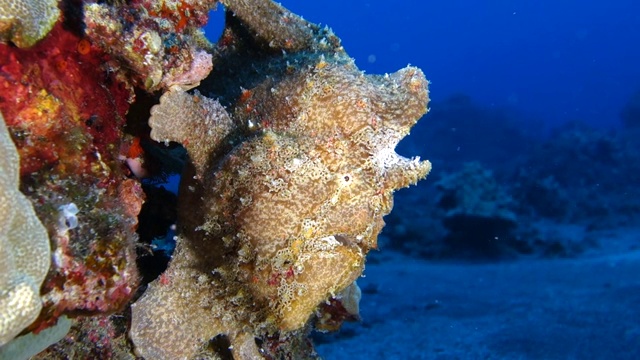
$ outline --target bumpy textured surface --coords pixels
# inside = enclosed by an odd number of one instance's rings
[[[42,307],[40,295],[40,287],[46,275],[50,265],[50,247],[47,232],[36,215],[31,204],[18,188],[19,182],[19,159],[17,151],[9,135],[3,119],[0,114],[0,149],[2,153],[0,160],[0,346],[9,341],[36,319]]]
[[[104,66],[105,54],[59,22],[47,37],[31,48],[25,50],[0,43],[0,59],[8,59],[0,71],[0,108],[19,153],[21,189],[33,204],[38,204],[35,210],[50,237],[54,261],[41,289],[43,308],[38,319],[29,329],[37,332],[55,323],[55,319],[64,314],[84,315],[117,311],[129,301],[138,285],[135,255],[137,216],[143,200],[142,188],[136,180],[126,178],[121,160],[126,152],[127,138],[124,134],[125,116],[134,95],[132,88]],[[77,207],[77,214],[61,211],[61,207],[72,208],[71,203]]]
[[[213,77],[227,75],[228,89],[213,88],[207,93],[229,102],[229,115],[234,123],[224,141],[208,135],[218,130],[191,131],[186,143],[184,129],[200,129],[217,124],[189,110],[179,115],[174,109],[190,95],[169,93],[153,111],[152,124],[156,138],[182,141],[190,151],[207,148],[212,156],[192,155],[180,192],[178,244],[170,267],[132,307],[131,337],[138,353],[148,359],[189,359],[204,351],[210,339],[221,334],[227,336],[235,359],[258,359],[302,332],[320,304],[334,300],[362,274],[366,253],[377,246],[377,237],[384,224],[382,217],[392,210],[392,193],[425,177],[431,168],[430,162],[404,158],[395,153],[395,147],[427,109],[428,97],[427,82],[420,70],[411,66],[386,76],[363,75],[330,32],[305,23],[303,34],[316,36],[313,41],[301,39],[296,52],[282,51],[295,41],[279,44],[268,41],[276,30],[291,24],[290,34],[298,33],[302,19],[275,21],[276,17],[291,17],[285,10],[269,14],[274,21],[261,22],[246,2],[229,0],[226,4],[238,16],[227,16],[227,26],[215,64]],[[257,14],[269,8],[282,9],[270,2],[256,2]],[[351,304],[345,303],[352,313],[358,310]],[[246,62],[249,57],[255,61],[250,68]],[[230,142],[234,148],[222,151]],[[262,344],[259,350],[255,338]]]
[[[16,46],[24,48],[32,46],[39,40],[46,36],[58,19],[60,13],[57,0],[0,0],[0,42],[12,41]]]
[[[218,101],[200,95],[196,90],[193,96],[182,91],[169,91],[161,96],[159,105],[152,108],[149,123],[152,128],[150,136],[155,140],[161,142],[175,141],[183,144],[187,150],[192,161],[197,167],[198,176],[202,176],[211,155],[218,148],[225,137],[229,135],[233,126],[233,121]],[[209,139],[205,142],[191,142],[190,139],[205,136]],[[184,121],[174,121],[180,118]]]
[[[138,87],[151,91],[175,87],[190,88],[197,86],[202,79],[206,77],[211,70],[211,55],[203,50],[208,47],[208,42],[199,28],[206,24],[209,11],[217,6],[215,0],[141,0],[128,2],[103,2],[84,5],[84,18],[87,38],[117,61],[111,61],[112,68],[119,70]]]
[[[313,29],[314,25],[305,21],[297,15],[292,13],[275,2],[269,1],[235,0],[223,0],[224,5],[234,9],[234,13],[245,22],[250,24],[254,29],[259,30],[256,36],[268,43],[269,47],[291,51],[301,50],[310,46],[314,39]]]

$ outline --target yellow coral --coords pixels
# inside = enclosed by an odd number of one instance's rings
[[[46,36],[58,19],[60,13],[57,0],[0,0],[0,41],[4,42],[11,41],[17,46],[23,48],[29,47],[33,45],[38,41]]]
[[[40,296],[40,286],[46,275],[50,265],[50,246],[46,230],[37,217],[30,202],[18,189],[19,179],[19,159],[17,151],[10,137],[1,114],[0,115],[0,149],[2,153],[0,160],[0,346],[8,342],[36,319],[42,307]]]

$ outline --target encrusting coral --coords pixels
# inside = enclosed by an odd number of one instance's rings
[[[42,308],[42,301],[40,295],[40,287],[49,269],[51,252],[47,233],[45,228],[37,217],[30,202],[19,190],[19,156],[8,132],[3,118],[0,113],[0,148],[2,155],[0,159],[0,346],[4,345],[28,326],[37,318]]]
[[[134,97],[134,89],[125,79],[105,66],[110,57],[93,45],[78,31],[68,26],[76,20],[72,15],[81,11],[66,10],[63,17],[43,40],[27,49],[0,43],[0,110],[3,114],[9,132],[20,157],[20,189],[34,205],[35,211],[48,233],[47,245],[52,244],[53,261],[45,281],[35,286],[42,295],[43,307],[38,318],[26,331],[38,332],[54,324],[62,314],[70,317],[109,313],[122,309],[132,297],[138,284],[135,256],[137,216],[143,201],[142,188],[137,180],[129,178],[121,158],[132,138],[122,132],[126,122],[125,116]],[[68,6],[81,6],[76,2],[64,2]]]
[[[12,41],[16,46],[23,48],[29,47],[33,45],[39,40],[46,36],[48,32],[52,29],[60,14],[58,7],[58,0],[0,0],[0,42]]]
[[[234,125],[233,121],[219,102],[202,96],[196,91],[193,95],[180,91],[168,91],[160,97],[160,106],[154,106],[151,111],[150,125],[152,126],[151,137],[159,141],[171,140],[182,143],[188,151],[193,163],[197,168],[198,173],[201,177],[207,166],[209,158],[223,140],[231,131]],[[207,141],[197,142],[188,141],[196,134],[207,136]],[[179,118],[185,121],[173,121]]]
[[[209,341],[220,334],[226,336],[235,359],[277,358],[280,344],[304,335],[311,318],[322,315],[320,304],[330,304],[361,275],[368,250],[377,248],[377,237],[384,224],[382,217],[392,211],[392,193],[425,177],[431,169],[430,162],[404,158],[395,153],[395,147],[427,109],[428,98],[427,81],[420,70],[411,66],[385,76],[366,75],[359,71],[331,31],[310,24],[271,1],[227,1],[227,26],[214,59],[213,82],[200,91],[219,100],[208,99],[197,93],[168,92],[153,110],[150,123],[154,140],[181,142],[192,158],[181,183],[177,247],[169,269],[147,289],[144,295],[132,307],[131,336],[138,354],[148,359],[188,359],[207,351]],[[344,293],[347,311],[357,311],[358,290],[352,288]],[[312,355],[289,347],[287,356],[300,359]],[[177,110],[188,104],[183,114]]]
[[[85,6],[86,37],[115,59],[111,64],[139,87],[152,91],[174,87],[190,88],[196,86],[211,71],[211,55],[204,50],[210,45],[198,28],[207,24],[208,12],[218,4],[215,0],[136,0],[117,6],[106,3],[92,3]]]

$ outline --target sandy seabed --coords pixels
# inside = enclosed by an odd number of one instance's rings
[[[577,258],[563,259],[525,259],[496,263],[455,263],[412,258],[383,249],[368,262],[364,277],[357,281],[363,291],[360,323],[346,324],[339,333],[314,336],[318,352],[326,360],[343,359],[640,359],[640,228],[602,232],[599,247]]]

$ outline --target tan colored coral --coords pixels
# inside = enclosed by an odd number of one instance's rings
[[[167,143],[171,141],[178,142],[185,146],[192,161],[198,168],[198,175],[203,176],[209,158],[233,128],[233,122],[222,106],[218,101],[202,96],[196,90],[193,95],[177,90],[167,92],[161,96],[159,105],[152,108],[149,123],[152,128],[151,136],[154,140]],[[207,136],[208,140],[204,143],[189,141],[202,136]]]
[[[0,0],[0,41],[5,42],[9,41],[13,42],[16,46],[24,48],[32,46],[39,40],[45,37],[58,19],[60,13],[57,0]]]
[[[279,49],[284,49],[288,51],[297,51],[311,46],[314,39],[313,29],[316,25],[305,21],[299,16],[291,12],[276,2],[272,1],[232,0],[221,0],[224,5],[234,9],[234,13],[250,26],[256,33],[257,38],[267,43],[269,47]]]
[[[3,119],[0,114],[0,149],[2,153],[0,160],[0,346],[8,342],[36,319],[41,309],[40,288],[50,266],[50,247],[47,232],[37,217],[30,202],[18,189],[19,181],[19,159],[16,148],[10,137]]]
[[[379,76],[363,74],[343,50],[332,33],[307,25],[316,38],[290,57],[285,50],[265,63],[259,52],[265,47],[249,50],[257,58],[250,71],[267,75],[256,77],[244,68],[234,68],[237,62],[222,58],[219,62],[230,68],[219,71],[239,76],[238,82],[230,86],[231,92],[250,83],[230,108],[233,123],[224,139],[240,139],[230,151],[221,149],[226,146],[209,126],[217,124],[191,110],[180,113],[178,104],[194,101],[185,94],[168,94],[152,112],[153,137],[157,139],[181,140],[186,137],[192,163],[184,175],[180,192],[178,244],[169,268],[132,307],[131,337],[138,353],[148,359],[189,359],[204,349],[211,338],[221,334],[229,338],[235,359],[259,359],[268,346],[258,349],[254,339],[286,338],[291,334],[301,334],[320,303],[338,296],[360,276],[364,267],[366,253],[377,246],[377,237],[384,225],[383,216],[391,212],[393,191],[417,182],[428,174],[432,165],[427,161],[399,156],[394,148],[428,108],[427,80],[418,68],[408,67],[390,75]],[[274,29],[246,14],[249,6],[242,1],[227,1],[228,7],[243,5],[237,16],[253,31],[244,31],[228,24],[227,33],[253,33],[265,38],[287,22],[273,24]],[[270,2],[259,1],[257,13],[270,8]],[[242,49],[245,39],[238,39],[238,43],[228,48]],[[223,54],[232,59],[242,56],[231,53]],[[299,24],[294,23],[290,33],[294,35]],[[207,149],[210,156],[199,154],[200,149]]]

